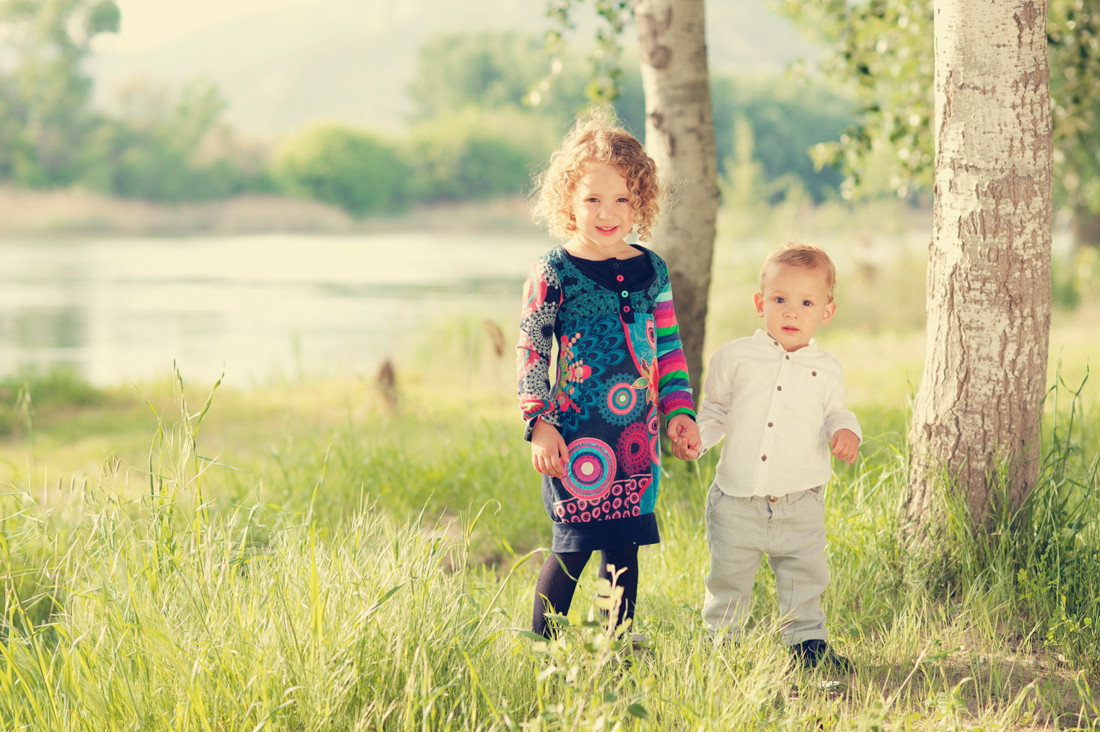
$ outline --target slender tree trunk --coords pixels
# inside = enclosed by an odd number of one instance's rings
[[[910,435],[911,469],[907,499],[910,538],[927,537],[945,487],[964,500],[974,524],[988,526],[998,510],[1018,508],[1033,488],[1039,463],[1041,404],[1046,388],[1051,293],[1052,179],[1052,125],[1047,58],[1046,8],[1042,0],[935,0],[935,169],[934,236],[929,256],[926,364],[914,405]]]
[[[702,357],[719,195],[717,183],[716,150],[705,37],[704,0],[635,0],[634,9],[641,50],[641,71],[647,111],[646,148],[657,163],[662,180],[672,190],[654,237],[654,244],[669,264],[676,310],[695,398],[701,395]]]

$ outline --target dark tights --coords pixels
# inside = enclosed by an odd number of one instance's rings
[[[548,611],[567,616],[578,580],[590,557],[592,552],[555,553],[551,552],[541,570],[537,581],[532,623],[532,631],[549,639],[554,632],[545,615]],[[628,546],[602,551],[599,576],[613,582],[623,590],[616,626],[633,617],[638,587],[638,546]],[[612,581],[612,575],[606,567],[612,564],[619,577]]]

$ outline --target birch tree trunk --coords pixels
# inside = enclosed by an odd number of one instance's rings
[[[964,500],[975,526],[989,526],[999,509],[1017,509],[1033,488],[1039,464],[1041,404],[1046,388],[1051,292],[1052,182],[1052,125],[1047,58],[1046,11],[1044,0],[935,0],[935,172],[934,233],[928,264],[926,362],[913,410],[910,434],[911,469],[907,497],[908,536],[919,541],[933,524],[945,488]]]
[[[656,162],[663,182],[672,190],[654,234],[654,245],[668,262],[680,332],[696,401],[701,393],[702,357],[719,195],[717,183],[716,150],[706,50],[704,0],[635,0],[634,10],[641,51],[641,72],[647,112],[646,149]]]

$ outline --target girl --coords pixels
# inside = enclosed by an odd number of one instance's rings
[[[593,551],[602,551],[600,574],[623,589],[616,626],[633,619],[638,583],[638,546],[660,542],[654,511],[660,474],[659,412],[665,415],[674,454],[682,458],[699,444],[688,374],[676,323],[667,265],[656,253],[625,240],[636,229],[639,240],[648,241],[659,209],[660,189],[655,164],[638,140],[612,122],[592,117],[579,120],[555,153],[537,184],[534,217],[565,243],[537,259],[526,282],[517,351],[520,407],[527,422],[525,438],[531,442],[533,468],[541,474],[544,503],[553,524],[553,545],[537,582],[532,631],[550,638],[546,612],[568,613],[578,578]],[[551,389],[549,375],[554,344],[558,347],[555,383]]]

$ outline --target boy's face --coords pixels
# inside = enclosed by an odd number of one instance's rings
[[[626,180],[620,171],[612,165],[596,164],[591,166],[577,182],[573,194],[573,211],[577,228],[576,240],[586,257],[592,259],[602,259],[634,254],[624,238],[631,232],[634,221],[634,213]]]
[[[789,352],[798,350],[809,344],[819,326],[831,322],[837,304],[828,298],[824,271],[820,269],[809,269],[781,263],[770,266],[763,279],[763,291],[758,293],[754,297],[758,315],[765,319],[765,330]]]

